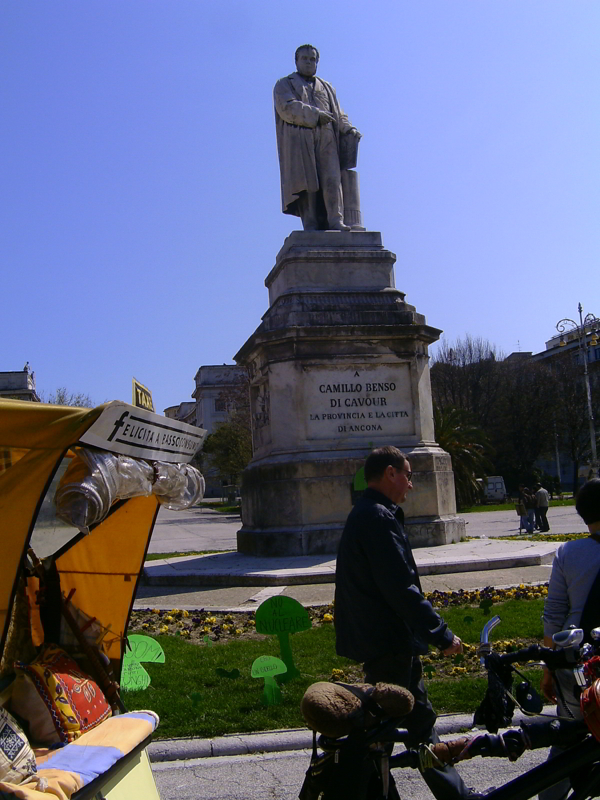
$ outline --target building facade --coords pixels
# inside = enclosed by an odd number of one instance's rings
[[[0,397],[11,399],[16,399],[35,402],[42,402],[36,391],[35,373],[30,371],[27,364],[24,369],[20,371],[8,371],[0,372]]]
[[[226,421],[231,410],[232,401],[230,396],[246,377],[246,372],[245,368],[233,365],[211,365],[199,367],[195,377],[196,387],[192,395],[196,402],[196,413],[197,425],[207,430],[209,434],[214,432],[218,425]]]
[[[596,439],[600,431],[600,325],[595,323],[583,327],[577,326],[563,333],[557,333],[545,343],[545,350],[535,354],[528,354],[532,361],[541,363],[557,372],[562,364],[573,368],[573,379],[589,385]],[[556,431],[555,458],[541,459],[537,465],[546,473],[559,478],[563,489],[575,492],[579,486],[592,475],[588,458],[583,457],[575,460]],[[591,452],[591,432],[588,427],[583,435],[584,449]],[[582,423],[589,425],[589,413],[586,405],[585,410],[581,407]]]
[[[169,407],[164,409],[164,413],[167,418],[178,420],[194,426],[202,427],[201,425],[197,425],[196,418],[196,403],[191,401],[187,402],[183,402],[178,405]]]
[[[246,370],[242,367],[224,364],[200,366],[195,376],[195,388],[192,394],[194,402],[185,402],[164,409],[165,416],[183,421],[204,429],[211,435],[219,425],[227,421],[230,413],[235,408],[235,396],[240,386],[246,379]],[[205,497],[221,497],[225,494],[222,482],[216,471],[211,465],[209,456],[204,456],[202,463],[202,469],[206,484]]]

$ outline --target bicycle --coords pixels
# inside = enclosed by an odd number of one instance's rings
[[[426,769],[432,766],[453,765],[474,757],[503,757],[515,762],[526,750],[546,748],[556,745],[565,748],[564,752],[499,787],[484,791],[486,800],[528,800],[567,777],[573,785],[567,800],[584,800],[600,796],[600,628],[592,629],[593,644],[583,643],[583,629],[570,629],[554,635],[556,650],[536,645],[503,654],[494,653],[489,642],[489,633],[501,620],[496,616],[486,623],[482,632],[479,654],[488,674],[488,690],[475,715],[474,724],[484,724],[488,732],[472,736],[464,736],[437,744],[425,744],[416,749],[408,748],[397,754],[391,754],[394,743],[406,743],[408,732],[400,727],[401,720],[388,717],[371,697],[365,698],[362,707],[377,721],[370,728],[361,723],[345,736],[331,737],[314,731],[313,753],[300,794],[300,800],[400,800],[391,771],[399,768]],[[580,691],[584,720],[539,716],[543,706],[541,698],[525,679],[512,694],[513,674],[521,675],[515,664],[530,661],[544,662],[551,670],[572,668]],[[498,733],[499,728],[509,726],[516,706],[527,716],[517,728]]]

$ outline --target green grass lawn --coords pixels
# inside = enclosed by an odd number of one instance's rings
[[[492,641],[515,639],[531,639],[541,642],[543,635],[543,631],[541,618],[544,600],[540,597],[533,600],[509,600],[505,602],[492,605],[488,613],[484,613],[482,609],[463,606],[444,609],[437,609],[456,635],[469,644],[479,644],[481,630],[486,621],[495,615],[501,616],[501,622],[493,631],[491,635]]]
[[[161,553],[147,554],[145,560],[150,561],[162,559],[173,558],[183,556],[187,557],[190,556],[205,555],[226,552],[230,552],[232,551],[210,550],[205,550],[203,551],[188,551],[182,552],[178,551],[165,553]]]
[[[217,503],[201,502],[196,505],[204,508],[208,508],[222,513],[229,514],[241,514],[241,506],[238,504],[229,505],[225,503]]]
[[[295,663],[301,673],[301,677],[282,686],[283,701],[281,705],[266,707],[262,705],[262,681],[250,677],[251,663],[260,655],[280,655],[277,637],[232,639],[218,644],[193,644],[176,635],[156,636],[166,654],[165,664],[144,664],[153,679],[148,690],[124,693],[124,702],[130,710],[152,708],[162,717],[157,737],[207,736],[304,726],[299,707],[303,693],[310,684],[320,680],[330,680],[335,669],[337,679],[359,681],[362,675],[359,665],[335,654],[335,638],[333,625],[329,623],[292,635],[291,643]],[[494,614],[501,615],[502,623],[494,629],[491,637],[500,651],[542,639],[541,615],[543,598],[531,600],[511,600],[493,605],[485,614],[480,607],[458,606],[440,610],[454,632],[471,645],[463,657],[446,660],[433,651],[423,660],[431,677],[427,682],[433,704],[437,712],[473,712],[484,696],[486,680],[473,646],[478,642],[482,625]],[[233,679],[218,675],[218,669],[230,672],[237,669],[241,675]]]
[[[481,504],[461,509],[459,513],[474,513],[496,511],[509,511],[514,512],[515,510],[516,499],[510,502],[499,504]],[[575,498],[567,498],[563,499],[550,500],[550,507],[558,507],[575,505]]]
[[[126,692],[123,699],[129,710],[148,708],[156,711],[162,719],[157,736],[166,737],[206,736],[304,726],[299,708],[301,699],[307,687],[318,680],[330,680],[334,667],[346,671],[353,663],[335,655],[333,626],[329,625],[294,634],[292,644],[295,664],[302,674],[301,678],[282,685],[283,701],[281,705],[266,707],[261,703],[263,680],[250,678],[251,663],[260,655],[279,655],[279,645],[275,636],[261,640],[237,640],[208,647],[191,644],[176,636],[156,636],[166,654],[166,663],[145,665],[152,678],[151,686],[143,692]],[[239,670],[240,677],[233,679],[218,676],[216,669]]]

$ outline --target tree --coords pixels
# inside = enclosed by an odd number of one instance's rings
[[[456,408],[469,412],[476,423],[485,428],[493,419],[501,392],[504,356],[492,343],[481,338],[474,338],[467,334],[464,339],[457,339],[453,344],[443,340],[432,360],[431,377],[433,400],[440,408]]]
[[[249,383],[248,376],[244,375],[222,390],[219,397],[228,411],[228,419],[219,425],[215,431],[207,436],[201,454],[201,462],[207,454],[210,458],[210,465],[216,469],[221,480],[230,484],[238,483],[242,472],[249,462],[252,456],[252,440],[250,416]]]
[[[71,406],[87,408],[91,408],[95,405],[89,395],[79,392],[75,393],[71,392],[65,387],[58,387],[55,393],[50,394],[47,401],[49,404]],[[42,395],[42,401],[44,401],[43,393]]]
[[[211,462],[222,480],[230,484],[236,484],[243,470],[249,462],[252,456],[251,432],[232,415],[229,421],[222,423],[214,433],[208,435],[204,443],[202,452],[211,456]]]
[[[556,392],[547,366],[525,357],[518,359],[504,358],[494,345],[483,339],[474,339],[468,335],[452,344],[442,343],[432,363],[431,374],[433,403],[441,410],[459,409],[468,413],[473,424],[480,428],[491,446],[489,452],[494,454],[492,467],[494,474],[503,475],[509,487],[515,489],[521,481],[530,483],[539,477],[534,464],[540,456],[550,451],[554,442],[553,406],[556,401]]]
[[[489,434],[496,451],[495,463],[498,473],[502,475],[513,490],[522,482],[529,484],[539,479],[539,472],[535,467],[535,462],[551,449],[553,441],[553,415],[556,402],[556,392],[548,367],[542,363],[526,360],[504,362],[502,388],[496,415],[489,429]]]
[[[448,407],[444,409],[434,405],[434,421],[436,441],[452,458],[457,506],[459,509],[471,505],[481,498],[481,485],[478,480],[486,478],[493,466],[488,456],[492,450],[485,432],[474,423],[469,412],[462,409]]]

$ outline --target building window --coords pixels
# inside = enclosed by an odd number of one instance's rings
[[[227,410],[226,405],[226,401],[221,399],[216,399],[215,402],[215,411],[218,412],[224,412]]]

